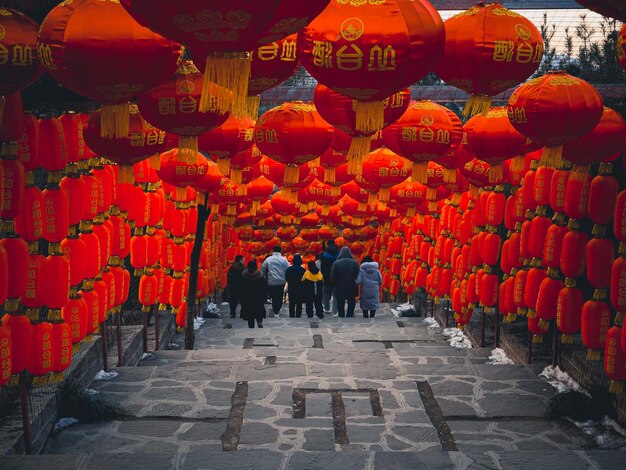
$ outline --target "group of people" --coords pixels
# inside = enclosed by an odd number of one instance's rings
[[[370,256],[365,256],[360,265],[354,258],[348,246],[339,249],[331,239],[315,261],[309,261],[304,268],[302,258],[298,253],[293,256],[292,265],[281,253],[281,247],[277,245],[259,268],[258,263],[252,260],[244,267],[242,255],[237,256],[228,271],[227,276],[231,317],[236,317],[236,306],[241,303],[241,317],[248,322],[249,328],[254,328],[255,324],[261,329],[266,315],[265,302],[268,296],[271,300],[273,315],[278,316],[282,307],[286,284],[289,298],[289,317],[301,318],[304,303],[307,317],[312,319],[314,314],[320,319],[331,312],[340,317],[353,317],[360,285],[360,303],[364,318],[373,318],[379,306],[380,288],[382,277],[377,264]]]

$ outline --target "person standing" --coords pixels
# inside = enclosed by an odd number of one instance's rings
[[[254,328],[256,320],[257,328],[263,328],[263,319],[265,316],[265,307],[266,283],[256,261],[253,260],[248,262],[246,269],[242,272],[242,282],[240,287],[241,299],[241,315],[244,320],[247,320],[249,328]]]
[[[320,256],[320,270],[324,280],[323,295],[323,307],[325,313],[331,313],[331,307],[330,300],[333,293],[331,283],[331,273],[332,267],[338,256],[339,252],[338,248],[333,240],[329,240]]]
[[[379,307],[380,286],[382,282],[382,276],[378,268],[378,263],[373,260],[369,255],[363,258],[358,276],[355,283],[360,284],[360,304],[364,318],[374,318],[376,311]]]
[[[285,274],[289,264],[288,260],[281,255],[281,247],[277,244],[273,249],[273,253],[264,261],[261,267],[261,271],[267,277],[268,292],[272,302],[272,308],[274,316],[278,316],[283,304],[283,296],[286,282],[286,278]]]
[[[315,305],[315,313],[318,318],[322,319],[324,316],[322,303],[323,291],[323,277],[315,261],[309,261],[307,266],[308,268],[305,272],[302,278],[302,293],[303,299],[306,304],[306,314],[308,318],[313,318],[313,308]]]
[[[337,299],[338,317],[353,317],[356,303],[357,287],[356,280],[359,274],[360,270],[358,262],[353,257],[348,246],[343,246],[331,270],[331,284]],[[347,315],[345,309],[345,302],[347,301],[348,306]]]
[[[228,296],[230,307],[230,317],[235,319],[237,306],[240,302],[240,288],[242,281],[242,274],[245,268],[243,261],[244,257],[241,255],[236,255],[233,263],[227,271],[227,280]]]
[[[289,300],[289,317],[293,318],[295,317],[300,318],[302,314],[302,279],[306,270],[302,266],[303,263],[300,254],[295,254],[293,258],[292,265],[286,271],[285,277],[286,277]]]

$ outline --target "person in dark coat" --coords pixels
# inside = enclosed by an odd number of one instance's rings
[[[320,270],[324,280],[323,299],[323,306],[326,313],[331,313],[331,306],[330,301],[332,293],[332,288],[330,283],[331,279],[331,271],[333,264],[336,260],[339,253],[338,248],[333,240],[329,240],[325,246],[323,251],[320,255]]]
[[[359,274],[355,282],[360,285],[360,304],[364,318],[374,318],[376,311],[379,307],[379,289],[382,282],[382,276],[378,268],[378,263],[373,260],[371,256],[365,256],[362,261]]]
[[[258,263],[253,260],[248,262],[247,267],[242,274],[242,280],[240,292],[241,294],[241,314],[242,318],[248,321],[249,328],[254,328],[256,320],[258,328],[263,328],[262,322],[265,315],[265,302],[267,286],[262,272],[258,268]]]
[[[292,265],[286,271],[285,275],[288,287],[289,303],[289,317],[293,318],[294,317],[300,318],[302,314],[302,279],[306,270],[302,266],[302,259],[299,254],[295,254],[293,258]]]
[[[353,257],[348,246],[343,246],[331,270],[331,284],[337,299],[338,317],[353,317],[356,303],[357,287],[356,280],[359,274],[360,270],[358,262]],[[348,304],[347,315],[345,309],[345,304],[346,300]]]
[[[317,317],[321,319],[324,317],[322,302],[323,292],[323,277],[317,266],[315,261],[308,261],[308,268],[305,272],[302,278],[302,296],[303,300],[306,304],[306,313],[308,318],[313,318],[313,306],[315,306],[315,312]]]
[[[243,261],[244,257],[238,254],[235,258],[233,263],[227,271],[227,278],[228,298],[230,306],[230,317],[235,319],[237,306],[240,302],[240,288],[242,281],[242,274],[245,268]]]

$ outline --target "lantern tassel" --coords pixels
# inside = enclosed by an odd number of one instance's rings
[[[101,137],[110,139],[115,138],[126,138],[129,134],[129,130],[130,108],[128,103],[111,105],[107,104],[101,106]]]
[[[293,185],[299,182],[300,170],[299,166],[295,165],[291,165],[287,164],[285,168],[284,177],[284,181],[283,179],[284,184]]]
[[[260,201],[256,199],[254,199],[251,204],[250,211],[250,212],[252,216],[256,216],[259,208],[260,208]]]
[[[348,173],[355,176],[360,169],[363,161],[367,156],[370,153],[372,140],[370,136],[353,136],[347,155],[348,162],[352,162],[352,166],[350,168],[356,173]]]
[[[385,101],[356,101],[356,119],[355,126],[356,130],[366,134],[373,134],[381,130],[384,126],[384,115]]]
[[[490,183],[497,183],[501,182],[504,176],[504,169],[502,164],[501,163],[499,164],[495,164],[490,166],[488,177]]]
[[[252,120],[257,121],[259,114],[260,102],[261,98],[260,95],[248,95],[247,98],[247,106],[248,114]]]
[[[340,186],[332,186],[330,190],[330,195],[333,197],[337,197],[341,196],[341,190]]]
[[[236,215],[236,212],[237,206],[232,204],[228,204],[230,205],[227,205],[227,216],[232,216]]]
[[[510,170],[513,172],[521,172],[525,167],[525,157],[522,155],[514,157],[510,161]]]
[[[378,199],[376,194],[372,193],[368,193],[368,200],[367,204],[370,205],[375,205],[378,203]]]
[[[336,181],[336,170],[333,166],[333,168],[325,168],[324,171],[324,182],[329,183],[335,183]]]
[[[428,164],[420,162],[416,163],[414,161],[412,169],[412,182],[418,182],[423,184],[427,182],[427,178]]]
[[[156,171],[159,171],[161,168],[161,156],[160,154],[156,154],[150,157],[149,158],[149,163],[150,167]]]
[[[574,165],[574,166],[570,173],[569,179],[573,181],[584,181],[588,178],[589,172],[589,167],[584,165]]]
[[[410,207],[407,209],[406,216],[411,218],[415,216],[416,212],[416,208],[414,207]]]
[[[361,212],[363,212],[367,210],[367,204],[362,202],[359,202],[358,207],[357,205],[357,210]]]
[[[224,54],[216,53],[212,56],[208,56],[206,61],[202,94],[199,107],[200,112],[216,111],[221,114],[230,112],[233,117],[243,117],[247,116],[248,109],[247,105],[248,85],[251,67],[251,55],[248,51]],[[210,92],[214,90],[214,95]]]
[[[486,115],[490,109],[492,101],[492,97],[484,95],[472,95],[469,99],[463,111],[463,115],[466,117],[470,117],[479,114]]]
[[[452,169],[444,168],[443,175],[443,182],[446,183],[456,183],[456,169]]]
[[[178,161],[187,163],[192,164],[196,163],[197,159],[198,149],[198,140],[197,136],[179,136],[178,145]]]
[[[225,176],[229,175],[230,171],[231,163],[230,158],[218,157],[217,162],[218,168],[221,173]]]
[[[183,188],[177,187],[175,191],[175,196],[177,201],[182,201],[186,199],[187,193],[186,188]]]
[[[563,163],[562,152],[562,146],[555,147],[544,147],[544,149],[540,160],[540,164],[553,168],[560,168]]]
[[[247,196],[248,192],[248,185],[243,183],[238,185],[238,189],[237,194],[243,196]]]
[[[230,171],[230,179],[235,183],[239,185],[242,181],[243,170],[236,170],[231,168]]]
[[[390,199],[390,188],[380,188],[379,194],[379,198],[378,198],[380,202],[384,202],[385,203],[389,201]]]
[[[127,165],[118,165],[118,180],[120,184],[134,184],[134,167]]]

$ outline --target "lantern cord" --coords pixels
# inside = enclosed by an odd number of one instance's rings
[[[247,95],[247,110],[248,114],[252,120],[257,121],[259,114],[260,102],[261,98],[260,95]]]
[[[447,168],[444,168],[443,175],[443,182],[446,183],[456,183],[456,170],[455,168],[451,169]]]
[[[0,125],[2,125],[4,112],[5,107],[6,99],[4,96],[0,96]]]
[[[325,168],[324,171],[324,182],[329,183],[335,183],[336,181],[336,170],[333,166],[332,168]]]
[[[562,145],[555,147],[544,147],[544,149],[540,160],[540,164],[553,168],[559,168],[563,164],[562,151]]]
[[[156,154],[148,158],[149,161],[149,165],[153,170],[158,171],[161,169],[161,156],[160,154]]]
[[[525,166],[525,157],[522,155],[514,157],[510,160],[510,170],[513,172],[520,172],[524,170]]]
[[[285,168],[284,177],[284,181],[283,179],[284,184],[293,185],[297,184],[299,182],[300,170],[299,166],[287,164]]]
[[[504,176],[504,169],[502,163],[498,164],[495,164],[491,165],[488,174],[489,182],[492,183],[497,183],[501,182]]]
[[[218,157],[217,162],[218,168],[221,173],[226,176],[229,175],[230,171],[231,163],[230,158]]]
[[[428,168],[428,164],[420,162],[415,163],[414,161],[412,171],[412,181],[417,182],[424,184],[427,182]]]
[[[569,179],[573,181],[585,181],[588,177],[589,173],[589,167],[584,165],[574,165],[573,169],[570,172]]]
[[[384,126],[384,115],[385,101],[356,101],[356,119],[355,126],[356,130],[366,134],[373,134],[381,130]]]
[[[490,109],[493,97],[485,95],[471,95],[463,111],[463,115],[466,117],[470,117],[479,114],[486,115]]]
[[[347,155],[348,162],[354,163],[352,167],[355,172],[351,174],[357,175],[360,168],[361,168],[363,160],[367,157],[371,149],[371,143],[372,141],[370,136],[353,136]]]
[[[178,161],[185,162],[189,164],[195,164],[197,160],[198,150],[198,140],[197,136],[179,136],[178,143]]]
[[[105,104],[101,106],[101,137],[110,139],[115,138],[126,138],[129,134],[129,130],[130,108],[128,103],[124,103],[115,105]]]
[[[244,117],[248,115],[247,99],[248,93],[248,84],[251,67],[251,54],[247,52],[240,53],[230,53],[219,55],[207,56],[202,93],[199,108],[201,112],[216,112],[223,114],[230,112],[233,117]]]
[[[230,172],[230,179],[235,183],[239,185],[242,182],[243,170],[236,170],[231,167]]]

